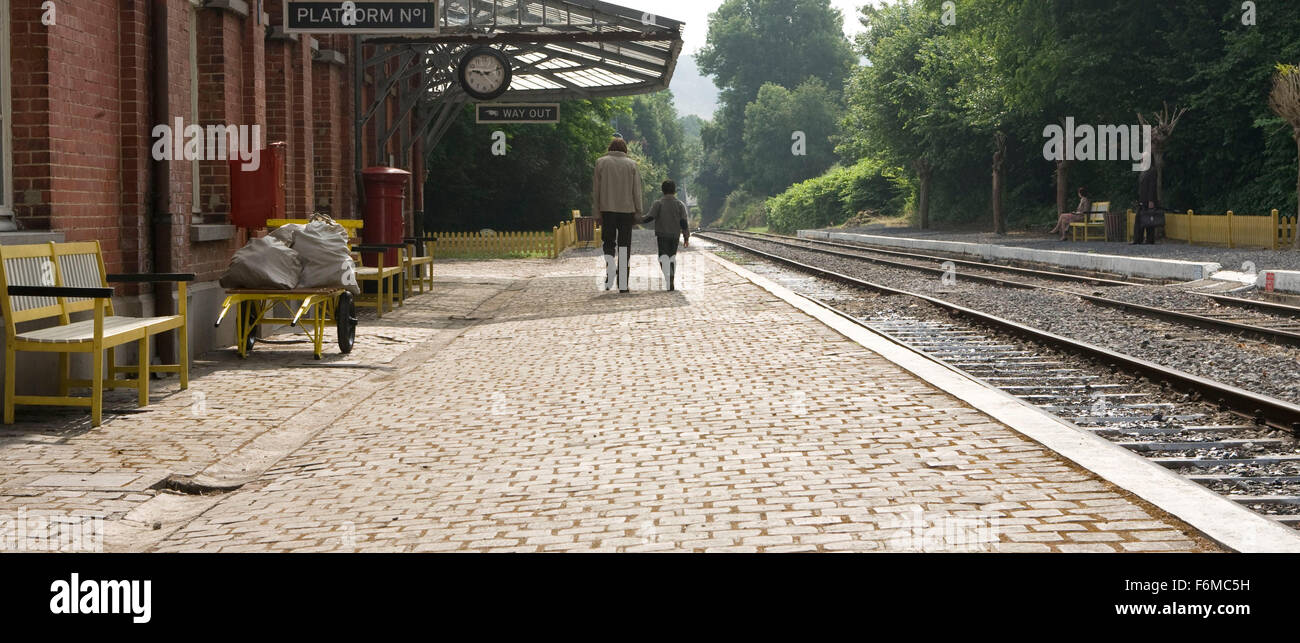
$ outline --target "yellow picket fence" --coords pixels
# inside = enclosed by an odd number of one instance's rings
[[[576,227],[573,220],[552,228],[551,232],[541,231],[517,232],[494,232],[487,234],[480,232],[435,232],[428,235],[437,237],[435,256],[439,258],[512,258],[534,257],[557,258],[564,250],[576,244]]]
[[[1165,218],[1165,235],[1167,239],[1185,241],[1193,245],[1217,245],[1232,248],[1261,248],[1276,249],[1290,247],[1296,235],[1296,217],[1280,216],[1278,209],[1266,215],[1240,214],[1229,211],[1223,214],[1198,214],[1191,210],[1186,213],[1166,213]],[[1132,240],[1132,232],[1136,216],[1133,210],[1128,210],[1128,238]]]

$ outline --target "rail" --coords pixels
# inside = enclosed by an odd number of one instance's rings
[[[1047,345],[1084,355],[1102,364],[1127,370],[1144,375],[1157,382],[1166,382],[1180,390],[1195,392],[1204,398],[1238,414],[1300,435],[1300,406],[1188,373],[1091,344],[1048,332],[923,294],[881,285],[756,249],[734,241],[704,233],[700,236],[792,268],[834,281],[879,292],[920,299],[959,315]]]
[[[1189,312],[1136,304],[1092,294],[1063,290],[1049,286],[969,273],[965,273],[963,279],[1002,287],[1051,291],[1078,297],[1093,304],[1123,309],[1149,317],[1199,327],[1248,336],[1258,340],[1300,346],[1300,334],[1290,329],[1262,326]],[[812,246],[836,246],[861,252],[880,253],[916,259],[945,260],[938,257],[852,246],[817,240],[783,238],[772,235],[755,236],[754,240],[796,249],[852,259],[899,268],[937,274],[946,273],[943,268],[889,260]],[[975,262],[964,262],[980,269],[1021,273],[1052,279],[1070,278],[1082,282],[1095,281],[1087,277]],[[1106,280],[1095,280],[1098,285],[1135,285],[1130,283]],[[720,232],[720,234],[750,238],[748,233]],[[1263,306],[1256,306],[1256,310],[1264,310]]]

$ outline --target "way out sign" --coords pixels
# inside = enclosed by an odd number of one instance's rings
[[[285,31],[289,33],[351,33],[356,34],[433,33],[438,31],[438,0],[284,0]]]
[[[477,105],[477,124],[494,124],[531,123],[536,124],[559,123],[560,104],[513,104],[483,103]]]

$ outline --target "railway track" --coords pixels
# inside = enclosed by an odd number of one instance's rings
[[[712,232],[707,234],[754,239],[773,244],[892,267],[940,275],[951,272],[951,268],[918,262],[922,261],[951,263],[986,272],[1003,272],[1036,279],[1041,283],[1017,280],[969,271],[961,273],[961,279],[1011,288],[1053,291],[1078,297],[1092,304],[1123,310],[1155,319],[1174,322],[1182,325],[1219,331],[1260,341],[1300,347],[1300,308],[1262,301],[1212,295],[1200,295],[1206,304],[1171,308],[1147,305],[1104,296],[1096,291],[1070,290],[1040,282],[1045,281],[1064,281],[1076,286],[1141,287],[1145,284],[1088,276],[954,259],[946,257],[860,247],[847,244],[752,233]],[[885,255],[892,258],[874,257],[872,253]]]
[[[820,303],[840,315],[899,344],[938,360],[1057,416],[1146,457],[1155,464],[1174,470],[1246,507],[1300,530],[1300,406],[1257,394],[1069,338],[1056,335],[926,295],[877,284],[753,248],[706,232],[701,236],[783,266],[835,282],[891,296],[922,300],[953,315],[946,321],[879,309],[856,315],[847,304]],[[1124,371],[1150,382],[1136,387]]]
[[[1116,279],[1098,274],[1081,274],[982,262],[949,256],[917,253],[878,247],[762,233],[727,231],[713,231],[717,233],[753,238],[780,243],[806,244],[806,248],[817,251],[822,248],[877,254],[909,261],[936,262],[951,262],[955,265],[977,270],[1006,273],[1052,281],[1059,281],[1096,286],[1133,286],[1150,285],[1150,281],[1136,281]],[[907,266],[914,264],[901,264]]]

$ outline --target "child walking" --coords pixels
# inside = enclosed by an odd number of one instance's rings
[[[664,181],[661,186],[663,196],[653,204],[647,216],[643,219],[643,223],[654,221],[658,248],[659,261],[666,285],[666,290],[675,291],[674,281],[679,234],[684,247],[689,247],[688,211],[685,205],[676,198],[676,184],[672,181]]]

